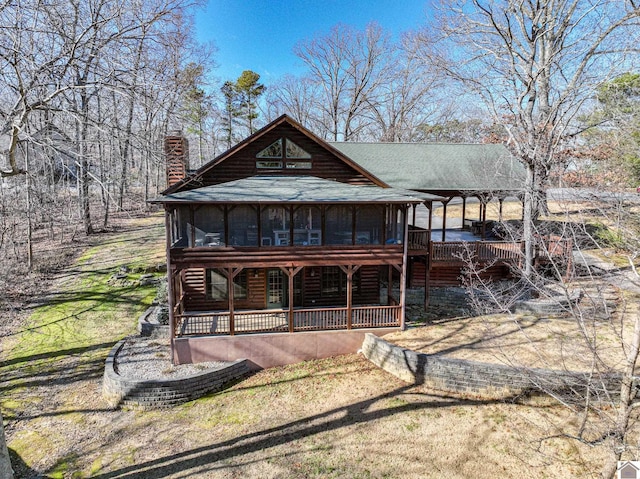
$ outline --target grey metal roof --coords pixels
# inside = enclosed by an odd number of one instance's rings
[[[524,167],[508,151],[505,146],[498,144],[444,144],[422,143],[366,143],[333,142],[329,144],[391,186],[413,190],[454,191],[510,191],[523,189],[524,181]]]
[[[376,186],[357,186],[319,178],[311,176],[255,176],[234,181],[165,195],[152,201],[158,203],[282,203],[405,203],[418,203],[433,196],[392,188],[384,188]]]

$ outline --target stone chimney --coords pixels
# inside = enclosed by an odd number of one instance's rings
[[[180,135],[166,136],[164,142],[164,149],[166,157],[166,170],[167,186],[170,187],[177,183],[186,177],[188,168],[188,160],[189,156],[187,139]]]

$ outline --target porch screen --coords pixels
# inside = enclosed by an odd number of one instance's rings
[[[353,244],[353,233],[352,212],[353,208],[350,206],[339,206],[330,206],[326,211],[326,244],[331,245],[349,245]]]
[[[371,205],[373,206],[358,206],[356,209],[356,244],[381,244],[382,237],[382,233],[384,226],[383,207]]]
[[[205,205],[197,208],[194,213],[195,233],[195,246],[225,246],[225,229],[223,208],[212,205]]]
[[[234,246],[258,246],[259,242],[258,237],[258,213],[256,207],[249,205],[236,205],[229,209],[228,217],[229,225],[229,243]]]

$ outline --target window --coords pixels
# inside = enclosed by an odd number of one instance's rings
[[[282,169],[284,167],[288,169],[312,169],[312,161],[287,161],[283,163],[282,159],[293,160],[310,160],[311,156],[308,152],[292,141],[286,138],[280,138],[259,152],[256,156],[259,160],[256,161],[256,169]]]
[[[340,267],[334,266],[336,267],[322,267],[321,286],[321,292],[323,296],[346,296],[348,283],[347,280],[347,276]],[[360,292],[361,280],[360,268],[352,274],[352,293],[355,295]]]
[[[289,169],[311,169],[313,164],[309,161],[287,161],[286,164],[286,168]]]
[[[256,168],[261,169],[281,169],[282,167],[282,161],[256,161]]]
[[[207,297],[213,300],[220,301],[228,299],[228,281],[223,271],[216,269],[208,269],[206,276]],[[246,270],[243,270],[234,277],[234,299],[247,299],[247,277]]]
[[[344,274],[342,270],[338,267],[322,267],[322,281],[321,279],[322,290],[321,291],[323,295],[338,295],[341,290],[342,277]]]
[[[286,141],[286,158],[293,159],[310,159],[311,155],[299,146],[290,140],[288,138]]]
[[[283,142],[281,138],[261,151],[257,154],[257,158],[282,158],[283,152],[282,144]]]

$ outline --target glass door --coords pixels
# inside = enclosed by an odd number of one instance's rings
[[[284,273],[279,269],[269,269],[267,273],[267,309],[281,309],[285,304],[285,278],[286,280]]]

